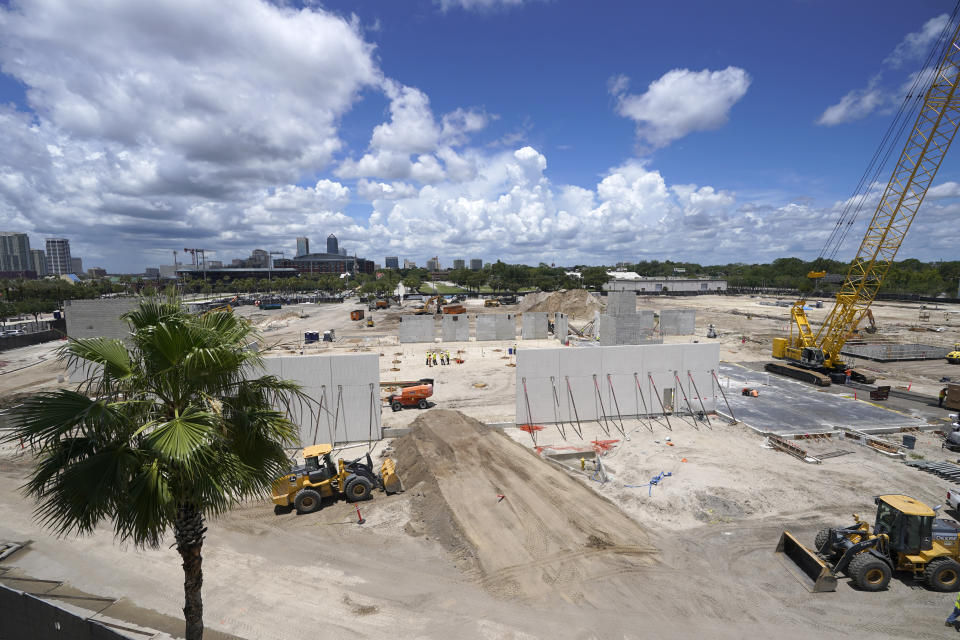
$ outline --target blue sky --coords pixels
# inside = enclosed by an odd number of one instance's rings
[[[539,0],[434,0],[308,3],[81,0],[0,1],[0,147],[0,216],[4,230],[26,230],[37,247],[46,235],[67,235],[86,265],[130,271],[171,261],[170,250],[203,246],[227,261],[257,247],[292,252],[296,235],[308,235],[316,247],[332,231],[349,250],[379,262],[388,254],[418,261],[438,253],[443,264],[460,257],[566,264],[673,258],[709,263],[766,261],[783,256],[815,257],[886,128],[910,74],[916,71],[954,6],[946,2],[790,2],[588,3]],[[955,259],[944,225],[956,227],[960,157],[948,156],[900,257]]]

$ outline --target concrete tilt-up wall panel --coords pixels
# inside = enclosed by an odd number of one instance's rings
[[[400,316],[400,322],[398,330],[399,343],[413,343],[434,342],[436,332],[434,319],[432,315],[419,315],[409,314]]]
[[[695,310],[673,309],[665,309],[660,311],[660,328],[663,335],[690,335],[694,333],[695,323]]]
[[[538,339],[546,339],[548,336],[548,321],[546,312],[524,312],[522,315],[522,331],[521,335],[523,340]]]
[[[589,348],[519,350],[517,361],[517,395],[516,414],[518,422],[549,423],[558,421],[593,420],[605,416],[660,415],[665,392],[675,411],[684,413],[688,411],[685,394],[694,413],[701,410],[699,399],[687,373],[691,372],[706,411],[716,410],[711,371],[715,370],[719,361],[719,346],[714,344],[689,344],[685,345],[633,345]],[[555,408],[553,389],[556,389],[559,406]],[[554,362],[551,352],[556,353],[556,369]],[[572,394],[567,389],[568,380]]]
[[[441,325],[442,339],[445,342],[464,342],[469,340],[470,332],[470,322],[467,314],[447,314],[442,317]]]
[[[612,291],[607,293],[606,298],[606,314],[613,316],[632,315],[637,313],[636,302],[636,291]]]

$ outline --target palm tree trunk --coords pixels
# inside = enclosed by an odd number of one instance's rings
[[[184,573],[184,594],[185,640],[201,640],[203,635],[203,611],[201,591],[202,583],[202,561],[201,550],[206,529],[203,525],[203,515],[191,504],[180,505],[174,526],[177,549],[181,556]]]

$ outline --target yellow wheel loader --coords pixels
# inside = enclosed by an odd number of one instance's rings
[[[349,503],[371,499],[374,487],[391,494],[402,491],[402,484],[392,459],[387,458],[382,462],[379,475],[373,471],[373,464],[369,454],[351,461],[340,460],[335,464],[331,457],[332,447],[329,443],[304,447],[304,464],[293,467],[289,473],[275,480],[272,486],[272,499],[275,505],[275,513],[280,514],[295,508],[298,514],[307,514],[320,510],[324,498],[335,498],[344,497]]]
[[[936,518],[936,512],[924,503],[904,495],[882,495],[876,497],[877,513],[873,527],[854,514],[855,525],[820,530],[815,539],[816,552],[810,551],[786,530],[782,535],[775,551],[790,571],[813,592],[836,591],[838,574],[845,573],[857,587],[865,591],[879,591],[885,589],[895,571],[909,572],[915,580],[924,582],[935,591],[960,591],[960,547],[958,535],[960,525],[951,520]]]

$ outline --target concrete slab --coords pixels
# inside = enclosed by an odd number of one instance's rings
[[[695,310],[675,309],[665,309],[660,311],[660,330],[663,335],[690,335],[694,333],[695,321]]]
[[[413,343],[434,342],[436,332],[435,321],[432,315],[401,315],[398,330],[399,343]]]
[[[443,342],[465,342],[469,340],[470,332],[470,321],[467,314],[443,315],[441,323],[441,333]]]
[[[522,331],[521,336],[523,340],[542,339],[548,338],[548,324],[546,312],[524,312],[522,315]]]
[[[841,427],[848,427],[867,432],[881,432],[904,427],[917,427],[924,424],[924,420],[883,408],[880,406],[827,391],[796,381],[730,363],[722,363],[718,370],[718,375],[736,418],[757,431],[782,435],[829,432]],[[740,395],[743,387],[757,388],[760,396],[756,398]],[[727,412],[723,401],[719,399],[718,410]]]

